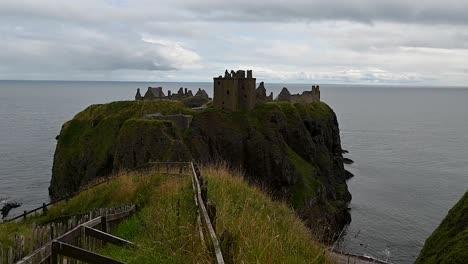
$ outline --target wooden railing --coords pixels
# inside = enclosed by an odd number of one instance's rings
[[[132,243],[113,236],[107,233],[114,229],[118,224],[133,214],[136,210],[136,205],[131,205],[117,208],[107,208],[94,211],[81,215],[81,217],[75,216],[71,217],[67,221],[54,223],[44,226],[37,226],[33,225],[30,237],[28,241],[24,236],[15,235],[15,239],[14,246],[9,248],[6,254],[6,264],[18,263],[25,264],[54,263],[77,263],[76,260],[87,261],[95,259],[96,261],[90,263],[122,263],[114,260],[107,262],[100,262],[97,260],[110,259],[95,253],[89,250],[94,250],[100,247],[105,243],[110,243],[120,245],[132,245]],[[2,253],[2,247],[0,243],[0,264],[3,263],[4,257]],[[26,246],[28,244],[28,249],[29,253],[26,252]],[[81,252],[77,255],[74,253]]]
[[[201,240],[206,243],[213,253],[216,263],[221,264],[225,264],[219,240],[216,234],[216,209],[213,203],[208,201],[207,188],[207,182],[202,176],[196,163],[190,162],[149,162],[132,169],[127,172],[146,170],[164,174],[190,176],[194,193],[194,201],[198,209],[197,221]],[[84,252],[85,249],[76,247],[78,246],[68,243],[71,239],[80,244],[81,239],[78,234],[83,233],[90,236],[95,235],[105,236],[110,239],[109,234],[105,235],[89,229],[101,223],[95,221],[103,221],[101,216],[83,224],[78,221],[80,225],[74,228],[70,223],[64,227],[63,225],[46,228],[42,227],[38,230],[31,233],[38,232],[38,239],[32,239],[38,242],[32,247],[35,251],[18,263],[30,263],[34,264],[51,262],[52,263],[63,263],[61,262],[53,262],[56,256],[52,256],[53,249],[60,256],[64,255],[73,258],[84,256],[93,256],[96,262],[89,263],[122,263],[117,261],[107,259],[108,262],[100,262],[93,252]],[[19,237],[15,243],[19,249],[7,253],[9,264],[22,257],[21,253],[15,252],[24,252],[24,238]],[[24,219],[29,215],[42,209],[44,213],[47,212],[47,208],[60,201],[73,197],[71,195],[64,198],[60,199],[30,211],[7,221]],[[79,191],[82,191],[106,182],[112,178],[107,178],[96,183]],[[54,236],[44,237],[50,233],[64,235],[51,242]],[[105,218],[107,224],[114,218]],[[92,261],[88,257],[81,261]],[[64,234],[59,230],[65,230],[69,232]],[[0,244],[0,257],[2,254]],[[20,255],[15,257],[15,253]],[[105,257],[101,256],[102,261]],[[79,193],[77,191],[73,196]]]

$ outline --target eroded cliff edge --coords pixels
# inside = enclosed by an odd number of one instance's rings
[[[202,163],[225,161],[235,168],[241,168],[252,183],[258,184],[278,199],[287,200],[303,218],[309,226],[329,235],[338,232],[350,219],[348,204],[351,199],[347,186],[337,119],[332,109],[322,102],[295,105],[285,102],[274,102],[259,104],[253,111],[229,113],[213,109],[196,112],[175,101],[127,101],[90,106],[63,125],[56,148],[51,184],[49,190],[52,197],[56,198],[75,191],[82,185],[98,177],[106,176],[123,169],[130,169],[150,161],[185,161],[194,159]],[[182,129],[167,121],[144,119],[143,115],[152,113],[193,115],[193,119],[189,129]]]

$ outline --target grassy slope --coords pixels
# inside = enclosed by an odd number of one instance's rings
[[[217,232],[219,237],[224,230],[228,230],[234,237],[234,263],[313,263],[332,263],[325,254],[322,246],[313,240],[309,230],[304,225],[291,208],[284,203],[271,201],[270,197],[257,188],[250,186],[242,179],[241,174],[230,171],[221,166],[217,168],[213,167],[203,168],[202,172],[208,178],[208,197],[216,203],[217,213]]]
[[[417,264],[428,263],[467,263],[468,259],[468,193],[467,191],[460,201],[453,207],[437,229],[434,232],[427,240],[416,262]]]
[[[133,174],[120,177],[83,193],[67,202],[61,203],[49,211],[47,215],[34,218],[22,223],[0,224],[0,242],[9,246],[15,230],[29,237],[29,229],[33,222],[44,223],[63,214],[73,214],[101,207],[108,207],[137,202],[145,205],[138,214],[119,226],[114,234],[135,242],[137,246],[133,249],[109,246],[102,249],[100,253],[131,263],[211,263],[212,259],[205,246],[200,243],[196,223],[196,209],[194,203],[190,179],[171,176],[163,176],[152,173],[148,174]],[[227,229],[233,234],[235,242],[235,263],[309,263],[314,260],[318,263],[328,263],[332,262],[323,253],[323,247],[312,239],[310,232],[297,217],[292,209],[283,203],[274,202],[257,188],[249,186],[243,179],[224,168],[219,169],[209,167],[202,170],[209,180],[209,197],[216,203],[218,212],[217,232],[220,237],[223,230]]]

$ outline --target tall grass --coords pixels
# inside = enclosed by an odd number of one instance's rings
[[[119,236],[134,242],[137,246],[134,248],[126,248],[111,246],[104,249],[102,253],[129,263],[211,263],[212,259],[205,245],[201,242],[196,221],[197,213],[197,209],[195,205],[190,177],[176,177],[172,176],[154,189],[150,201],[139,214],[123,224],[121,224],[115,234]]]
[[[250,186],[243,178],[241,172],[228,169],[225,165],[202,167],[202,173],[208,180],[208,198],[215,202],[217,210],[217,232],[219,237],[224,230],[228,230],[234,237],[234,263],[333,263],[322,246],[313,239],[309,229],[302,223],[293,210],[284,203],[272,201],[270,197],[258,188]]]

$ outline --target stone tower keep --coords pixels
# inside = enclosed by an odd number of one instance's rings
[[[256,95],[255,91],[256,87],[256,78],[253,78],[251,69],[247,71],[247,77],[245,71],[239,69],[237,72],[231,71],[231,74],[226,70],[224,77],[220,76],[214,79],[214,93],[213,104],[215,108],[231,111],[251,110],[255,107],[256,101]]]

